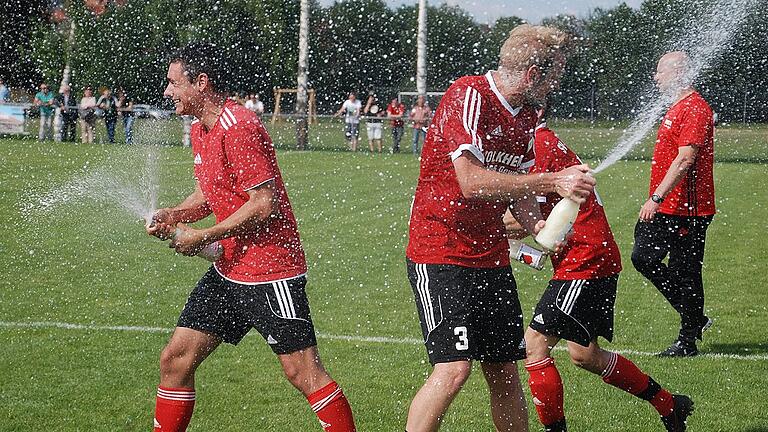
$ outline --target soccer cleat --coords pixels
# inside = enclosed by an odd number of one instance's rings
[[[567,432],[567,428],[565,419],[556,422],[552,424],[544,426],[544,432]]]
[[[694,403],[687,395],[673,395],[674,404],[674,408],[672,413],[666,416],[661,417],[661,420],[668,432],[682,432],[686,431],[686,420],[694,412]]]
[[[665,350],[657,354],[657,357],[692,357],[698,355],[698,351],[696,347],[695,343],[688,343],[678,340],[670,346]]]

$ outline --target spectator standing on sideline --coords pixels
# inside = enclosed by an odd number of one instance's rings
[[[355,92],[350,92],[347,100],[343,104],[333,117],[339,117],[343,112],[345,115],[345,137],[349,144],[350,150],[354,152],[357,150],[357,146],[359,134],[359,123],[362,104],[356,97]]]
[[[382,153],[382,140],[383,118],[386,114],[386,111],[381,108],[375,94],[370,93],[364,111],[367,118],[367,132],[369,144],[369,148],[372,153],[374,152],[374,148],[377,147],[379,153]]]
[[[412,122],[413,130],[412,152],[416,155],[419,155],[421,151],[420,146],[420,141],[422,138],[426,139],[426,131],[425,127],[430,123],[432,113],[431,109],[425,100],[425,95],[419,95],[416,103],[410,112],[409,117]]]
[[[414,295],[428,358],[433,367],[432,372],[411,403],[406,428],[410,432],[433,432],[438,430],[445,413],[471,373],[473,361],[479,361],[490,393],[490,410],[496,432],[528,432],[528,414],[515,361],[525,359],[523,313],[509,259],[509,247],[502,218],[507,207],[529,233],[538,233],[545,225],[535,196],[553,193],[582,202],[588,198],[595,183],[586,165],[579,165],[554,173],[526,174],[536,161],[531,142],[537,121],[536,107],[545,105],[547,96],[557,85],[563,73],[567,36],[556,28],[522,25],[515,28],[501,47],[498,71],[490,71],[484,76],[462,76],[450,86],[441,100],[429,129],[420,163],[420,173],[411,210],[408,245],[406,251],[408,276]]]
[[[47,83],[40,83],[40,91],[34,96],[34,104],[39,108],[40,122],[38,138],[40,141],[53,138],[53,123],[52,125],[54,109],[54,94],[49,89]]]
[[[692,86],[690,75],[690,60],[687,54],[680,52],[670,52],[660,58],[654,78],[661,92],[673,97],[674,102],[664,117],[658,131],[651,167],[649,198],[642,206],[635,229],[635,243],[631,258],[634,267],[656,287],[680,315],[681,327],[676,341],[659,355],[665,357],[685,357],[698,355],[696,341],[713,322],[704,314],[704,290],[702,276],[706,231],[716,213],[713,176],[714,130],[713,112],[710,106]],[[669,255],[668,263],[662,262]]]
[[[387,116],[391,119],[391,123],[393,142],[392,153],[399,153],[400,149],[400,144],[404,130],[404,125],[403,116],[405,112],[405,106],[395,98],[390,103],[387,107]]]
[[[10,92],[9,88],[5,85],[4,81],[1,77],[0,80],[0,103],[5,103],[9,101],[10,96]]]
[[[258,115],[262,115],[264,111],[264,107],[263,102],[259,101],[259,96],[256,94],[251,94],[248,99],[245,103],[245,107],[250,110],[254,112]]]
[[[97,102],[98,108],[102,110],[107,131],[109,143],[115,143],[115,128],[117,121],[118,114],[117,107],[117,99],[113,96],[111,90],[106,87],[103,91],[101,96]]]
[[[94,142],[94,134],[97,118],[95,111],[97,104],[96,98],[94,97],[92,87],[88,86],[84,89],[83,96],[80,101],[79,106],[79,111],[81,130],[81,142],[91,144]]]
[[[130,95],[121,87],[118,92],[117,106],[122,117],[125,134],[125,140],[126,144],[132,144],[132,139],[133,135],[132,131],[135,118],[135,114],[133,110],[133,101]]]
[[[62,141],[69,142],[74,142],[76,139],[76,133],[78,114],[78,108],[76,103],[71,94],[71,90],[69,85],[64,85],[62,88],[60,93],[56,96],[55,101],[56,106],[61,110],[62,122],[60,134]]]
[[[231,67],[217,48],[208,44],[193,44],[180,49],[171,59],[167,74],[168,84],[163,94],[174,101],[176,114],[194,116],[191,133],[195,180],[195,190],[176,207],[157,210],[147,232],[164,240],[172,234],[171,246],[179,253],[192,257],[213,242],[219,242],[220,255],[191,293],[178,321],[177,326],[160,359],[160,383],[157,391],[154,432],[185,432],[194,411],[196,370],[223,341],[236,346],[253,327],[261,334],[276,356],[287,378],[306,398],[325,432],[355,432],[353,417],[348,401],[338,384],[328,375],[319,356],[314,327],[305,290],[307,266],[296,222],[278,164],[272,141],[259,118],[253,112],[225,98],[222,94],[232,83],[226,78]],[[209,228],[194,228],[184,225],[204,218],[213,212],[217,222]],[[268,395],[271,387],[256,391]]]

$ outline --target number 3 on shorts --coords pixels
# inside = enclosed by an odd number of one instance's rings
[[[456,349],[460,351],[467,350],[469,346],[469,342],[467,336],[467,328],[464,326],[454,327],[454,334],[458,337],[459,341],[455,345]]]

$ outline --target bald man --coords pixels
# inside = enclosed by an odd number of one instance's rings
[[[702,275],[706,231],[715,213],[713,177],[713,112],[709,105],[691,85],[692,75],[688,55],[682,52],[670,52],[660,58],[654,78],[661,92],[674,101],[659,126],[651,167],[649,197],[640,210],[635,230],[635,243],[632,255],[633,266],[658,289],[680,315],[681,327],[677,338],[670,347],[658,355],[665,357],[686,357],[698,355],[696,341],[702,337],[702,332],[711,326],[712,320],[704,314],[704,293]],[[668,256],[668,265],[662,262]]]

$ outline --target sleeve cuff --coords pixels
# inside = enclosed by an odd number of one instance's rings
[[[243,191],[246,192],[253,189],[257,188],[269,182],[274,180],[274,176],[270,178],[261,181],[248,183],[250,186],[242,188]]]
[[[451,160],[454,161],[461,156],[464,151],[468,151],[480,161],[484,164],[485,163],[484,156],[481,150],[476,146],[472,144],[461,144],[456,150],[451,153]]]

